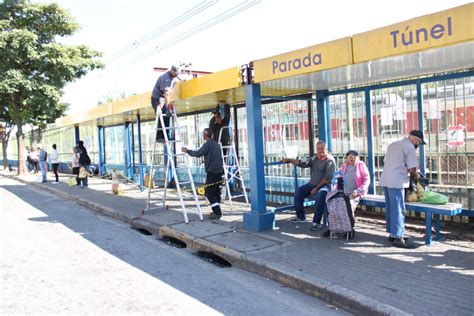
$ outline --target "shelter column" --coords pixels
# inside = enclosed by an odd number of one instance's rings
[[[139,114],[137,114],[137,128],[138,146],[139,164],[140,182],[140,186],[142,192],[144,189],[144,176],[143,163],[142,150],[141,131],[141,118]]]
[[[371,101],[371,94],[369,89],[365,89],[365,102],[367,134],[368,158],[366,163],[368,167],[370,180],[370,185],[368,189],[368,194],[375,194],[375,169],[374,158],[373,135],[374,137],[373,128],[372,114]]]
[[[99,150],[98,155],[99,153],[99,172],[100,176],[106,175],[105,174],[105,134],[104,127],[102,126],[98,126],[98,137],[99,147],[98,145]]]
[[[265,177],[264,171],[263,132],[262,118],[261,97],[260,84],[250,84],[245,87],[246,99],[247,128],[248,134],[248,143],[250,186],[251,212],[245,212],[243,217],[245,229],[253,231],[261,231],[273,229],[274,226],[275,214],[267,211],[266,206]]]
[[[417,99],[418,124],[418,129],[424,133],[424,129],[423,98],[421,83],[421,79],[418,79],[416,83]],[[421,173],[425,175],[425,146],[421,145],[419,149],[419,156],[420,160],[419,167]]]
[[[326,90],[316,90],[317,105],[318,135],[318,139],[326,142],[328,150],[332,152],[332,142],[330,121],[329,102],[329,98]]]
[[[125,173],[129,179],[133,177],[133,172],[132,151],[132,127],[133,125],[129,122],[125,122]]]
[[[77,124],[75,127],[74,125],[75,141],[75,145],[77,145],[80,139],[80,132],[79,127]]]

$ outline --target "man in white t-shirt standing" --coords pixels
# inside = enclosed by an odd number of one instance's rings
[[[405,188],[409,188],[410,177],[418,180],[416,149],[421,145],[425,144],[422,131],[416,130],[412,130],[407,137],[399,141],[393,142],[388,148],[385,157],[385,163],[379,184],[384,188],[384,192],[386,203],[386,229],[389,234],[389,239],[395,247],[408,248],[414,247],[407,243],[404,237],[405,211],[406,213],[405,200]]]

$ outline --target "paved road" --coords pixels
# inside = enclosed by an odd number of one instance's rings
[[[190,250],[174,248],[150,236],[142,235],[122,223],[96,214],[77,205],[11,180],[0,177],[0,253],[1,283],[0,314],[48,314],[52,313],[71,314],[118,314],[215,315],[219,314],[236,315],[340,315],[345,313],[320,300],[305,295],[253,274],[234,268],[219,268],[193,255]]]

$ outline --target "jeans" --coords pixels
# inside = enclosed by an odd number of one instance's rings
[[[39,161],[39,165],[42,175],[43,181],[47,181],[47,172],[46,170],[47,166],[45,161]]]
[[[397,238],[402,238],[404,234],[404,230],[405,216],[406,211],[404,199],[405,197],[405,190],[403,189],[390,188],[384,187],[384,192],[386,203],[386,230],[390,235],[390,237]]]
[[[297,188],[294,197],[294,203],[297,217],[301,219],[306,219],[304,208],[304,199],[310,196],[311,192],[316,186],[310,183],[309,183]],[[321,187],[315,196],[316,208],[313,220],[313,223],[320,223],[324,212],[326,208],[326,204],[325,200],[326,196],[329,191],[329,187]]]

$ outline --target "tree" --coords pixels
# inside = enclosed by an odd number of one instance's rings
[[[3,163],[4,169],[8,169],[7,150],[9,138],[15,126],[14,122],[9,114],[8,109],[5,105],[0,108],[0,137],[2,144],[3,159]],[[6,104],[0,100],[0,104]]]
[[[64,45],[57,42],[58,38],[72,35],[79,27],[67,11],[55,4],[33,4],[26,0],[5,0],[0,6],[0,100],[4,100],[3,105],[17,128],[17,138],[19,174],[25,173],[24,141],[23,126],[27,124],[43,125],[48,123],[52,123],[67,110],[67,105],[59,102],[63,89],[66,84],[83,76],[88,72],[104,66],[98,59],[102,54],[83,45],[75,46]]]

